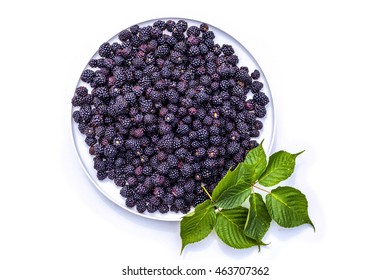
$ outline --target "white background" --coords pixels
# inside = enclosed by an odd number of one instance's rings
[[[0,279],[132,279],[121,275],[121,268],[142,266],[157,268],[163,265],[208,268],[230,265],[270,266],[270,279],[328,279],[360,276],[388,280],[389,274],[385,261],[389,253],[388,200],[389,139],[388,135],[390,58],[389,9],[385,1],[299,1],[62,1],[14,1],[10,4],[0,3],[0,22],[2,39],[0,44],[1,120],[0,152],[1,170],[0,217]],[[213,234],[201,243],[189,245],[180,257],[179,223],[148,220],[129,213],[113,204],[98,192],[83,172],[72,144],[70,125],[70,101],[81,71],[100,44],[130,25],[150,19],[169,16],[197,19],[221,28],[241,42],[259,62],[268,80],[276,107],[277,130],[274,151],[283,149],[292,152],[307,151],[298,158],[296,174],[285,183],[299,187],[309,200],[309,213],[316,226],[316,233],[308,226],[285,230],[273,224],[264,241],[272,243],[258,254],[256,249],[236,250],[226,247]],[[209,279],[221,279],[225,277],[208,276]]]

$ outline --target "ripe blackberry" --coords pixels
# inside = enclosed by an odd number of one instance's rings
[[[256,120],[253,124],[253,129],[260,130],[262,129],[263,125],[263,124],[260,120]]]
[[[163,195],[162,198],[162,203],[168,205],[170,205],[174,203],[175,197],[172,193],[167,193]]]
[[[265,117],[266,113],[266,108],[263,106],[259,105],[255,105],[254,112],[254,113],[258,118],[262,118]]]
[[[118,152],[116,148],[112,145],[107,145],[104,149],[104,155],[108,158],[115,158],[115,156],[116,156]]]
[[[205,156],[207,151],[206,150],[205,148],[201,147],[199,148],[197,148],[194,153],[195,157],[200,158],[204,157]]]
[[[157,168],[157,172],[164,175],[168,173],[169,171],[169,166],[167,162],[163,162],[159,164]]]
[[[134,192],[141,195],[145,195],[149,192],[150,188],[147,187],[149,186],[144,185],[140,183],[141,184],[138,184],[136,188],[135,187]]]
[[[260,71],[256,69],[251,73],[251,75],[252,79],[256,80],[260,78]]]
[[[170,207],[170,211],[176,213],[180,212],[179,211],[179,210],[175,205],[171,205]]]
[[[214,159],[218,157],[218,152],[219,154],[218,148],[214,147],[210,147],[207,151],[208,157],[212,159]]]
[[[156,57],[164,57],[168,55],[170,50],[169,51],[169,47],[165,45],[162,45],[158,46],[155,53]]]
[[[95,73],[95,72],[89,69],[85,69],[82,73],[80,79],[85,82],[87,83],[91,83],[94,77]]]
[[[175,206],[179,209],[179,210],[184,208],[185,204],[185,200],[182,198],[177,198],[176,200],[175,198],[174,205]]]
[[[108,42],[106,42],[102,44],[99,48],[98,52],[101,57],[110,57],[112,51],[111,46]]]
[[[126,198],[126,202],[125,203],[127,207],[131,208],[135,206],[137,201],[135,200],[133,196],[128,197]]]
[[[158,207],[158,211],[163,214],[167,213],[169,210],[169,206],[165,204],[163,204]]]
[[[204,202],[207,198],[208,197],[204,194],[196,196],[192,202],[192,206],[196,207],[199,204]]]
[[[170,135],[170,134],[172,130],[172,126],[169,124],[164,122],[160,122],[158,129],[159,129],[159,134],[162,135]]]
[[[176,130],[176,134],[177,133],[180,135],[187,135],[190,131],[190,130],[188,126],[189,125],[184,124],[180,124]]]
[[[177,167],[178,163],[178,160],[176,156],[174,155],[168,155],[167,160],[167,162],[169,166],[169,167],[173,168],[171,167]]]
[[[146,201],[144,200],[140,200],[135,203],[136,209],[139,213],[142,213],[146,211],[147,205]]]
[[[257,92],[255,93],[254,92],[253,98],[253,102],[254,100],[255,104],[257,104],[261,106],[264,106],[268,104],[269,102],[269,98],[262,92]]]
[[[260,132],[258,130],[254,129],[253,129],[249,131],[249,136],[252,137],[259,137],[260,136]]]
[[[162,31],[165,30],[167,25],[166,24],[163,20],[157,20],[157,21],[153,23],[153,26],[158,28]]]
[[[227,153],[231,155],[232,155],[236,154],[239,150],[240,146],[237,141],[231,141],[227,146]]]
[[[157,211],[158,210],[158,206],[156,206],[152,204],[148,203],[150,204],[147,204],[146,209],[149,213],[153,213]]]
[[[263,83],[262,83],[258,81],[253,81],[253,82],[250,87],[252,92],[255,93],[260,92],[260,91],[263,87]]]
[[[82,122],[82,118],[80,113],[81,112],[77,110],[73,112],[72,115],[73,120],[77,123],[78,123]]]
[[[193,170],[191,165],[189,164],[184,164],[182,168],[181,169],[181,173],[184,178],[188,178],[189,177],[193,174]]]
[[[178,198],[183,197],[185,192],[183,186],[177,185],[176,185],[172,187],[172,193],[174,197]]]
[[[199,129],[197,132],[198,136],[198,140],[204,140],[208,138],[209,134],[207,130],[203,128]]]
[[[212,172],[208,169],[203,169],[201,173],[202,179],[204,180],[210,178],[212,176]]]
[[[244,122],[243,121],[239,121],[236,126],[237,128],[238,133],[243,134],[248,133],[248,129],[249,129],[248,125]]]
[[[121,196],[127,198],[133,196],[134,192],[132,188],[128,186],[125,186],[121,188],[120,193]]]
[[[203,164],[204,168],[207,169],[214,169],[216,165],[216,163],[215,159],[209,158],[205,160]]]
[[[234,50],[232,46],[227,44],[223,44],[221,48],[222,53],[226,56],[229,56],[234,54]]]
[[[105,180],[103,179],[107,178],[107,172],[104,170],[98,170],[97,172],[97,176],[98,180]]]
[[[176,169],[170,169],[168,173],[168,178],[172,180],[174,180],[178,179],[180,175],[178,170]]]
[[[187,30],[186,33],[187,31],[187,36],[193,36],[198,37],[200,35],[201,31],[199,27],[195,26],[190,26],[190,28],[189,26]]]
[[[194,57],[200,54],[200,51],[198,46],[194,45],[192,45],[188,50],[188,52],[187,52],[189,56]]]

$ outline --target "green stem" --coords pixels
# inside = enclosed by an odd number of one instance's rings
[[[204,186],[203,183],[201,186],[206,193],[210,199],[211,200],[212,200],[212,196],[210,194]]]
[[[269,193],[271,192],[267,190],[259,187],[255,185],[252,185],[252,188],[254,188],[258,189],[267,193]]]

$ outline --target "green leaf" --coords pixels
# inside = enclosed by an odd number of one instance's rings
[[[215,228],[215,230],[218,236],[223,242],[229,246],[237,249],[241,249],[259,245],[255,240],[249,237],[244,234],[244,228],[246,221],[248,213],[248,209],[241,206],[233,209],[224,209],[217,213],[217,218]]]
[[[216,222],[216,213],[214,208],[210,200],[207,200],[201,204],[197,205],[194,211],[190,213],[183,217],[180,223],[180,235],[182,240],[182,244],[181,253],[186,245],[200,241],[208,236],[213,229]]]
[[[214,190],[212,194],[212,199],[215,203],[216,206],[226,209],[230,209],[239,206],[247,199],[251,192],[251,175],[250,170],[246,169],[244,165],[241,163],[232,171],[229,170],[227,174],[223,177]]]
[[[258,180],[261,185],[266,186],[273,186],[286,179],[291,176],[294,171],[295,165],[295,160],[297,156],[303,152],[303,151],[299,153],[295,154],[291,154],[287,152],[283,151],[279,151],[270,156],[268,164],[264,172],[260,176]]]
[[[244,164],[246,168],[251,170],[252,173],[251,178],[251,182],[252,184],[256,182],[256,181],[265,170],[267,165],[267,162],[265,153],[263,147],[262,143],[263,145],[264,139],[260,144],[260,145],[255,148],[254,148],[248,152],[244,161]]]
[[[250,206],[249,211],[244,230],[245,235],[255,240],[259,243],[261,243],[264,236],[270,227],[271,219],[262,196],[257,193],[252,193],[249,198],[249,202]]]
[[[308,203],[306,197],[298,190],[292,187],[284,186],[272,190],[266,197],[266,206],[271,217],[277,223],[283,227],[289,228],[298,226],[306,223],[311,225],[315,229],[314,225],[311,221],[308,215]]]

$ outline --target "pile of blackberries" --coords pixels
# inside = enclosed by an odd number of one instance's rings
[[[185,20],[157,20],[151,25],[141,27],[135,25],[119,33],[116,41],[103,43],[80,77],[81,81],[72,99],[73,110],[73,119],[78,125],[79,131],[84,134],[99,180],[110,179],[121,188],[120,193],[125,199],[127,207],[135,207],[138,212],[158,212],[165,213],[169,211],[187,213],[191,208],[208,198],[202,186],[211,193],[228,169],[233,168],[244,159],[247,152],[259,144],[252,138],[258,137],[263,125],[260,119],[266,115],[265,105],[270,101],[262,91],[263,84],[259,81],[260,73],[257,69],[252,72],[245,66],[238,66],[239,60],[232,46],[228,44],[220,45],[214,42],[215,35],[205,23],[190,27]],[[248,99],[248,93],[253,97]]]

